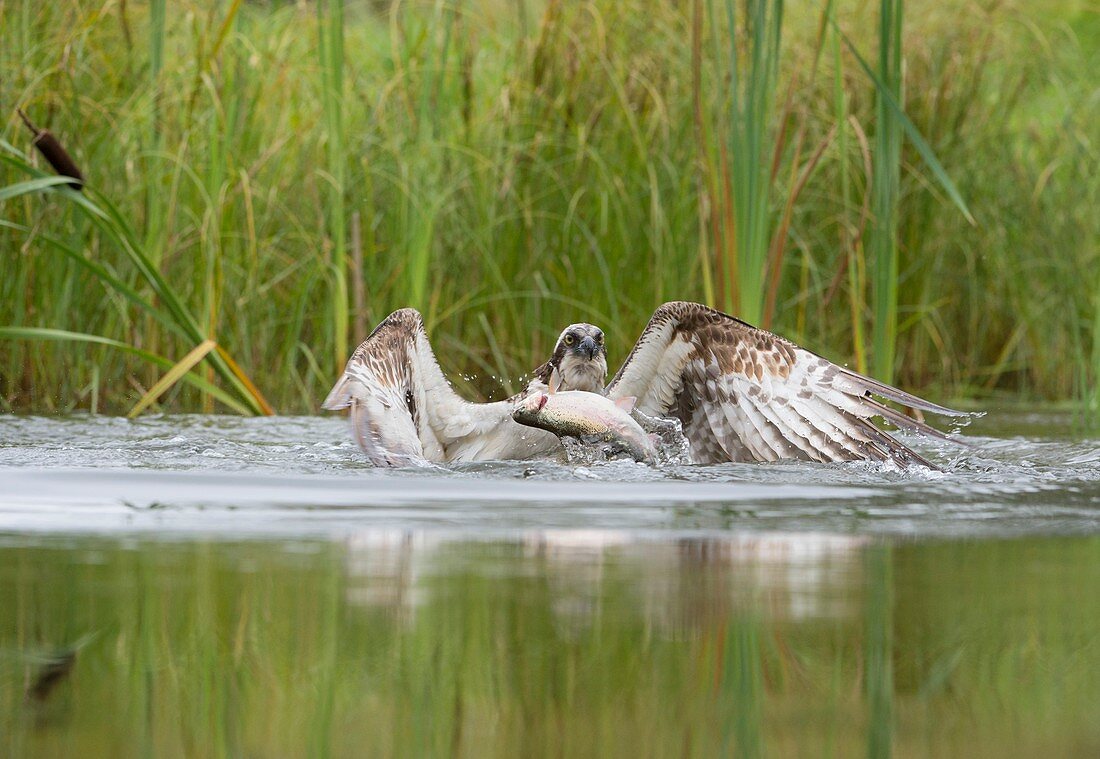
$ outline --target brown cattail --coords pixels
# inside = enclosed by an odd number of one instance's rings
[[[72,158],[56,138],[49,131],[37,128],[21,109],[17,109],[17,113],[34,136],[33,144],[53,168],[58,175],[69,177],[77,181],[68,183],[70,187],[76,190],[81,190],[84,183],[83,175]]]

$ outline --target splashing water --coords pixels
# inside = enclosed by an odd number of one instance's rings
[[[1047,415],[989,416],[970,427],[971,449],[903,434],[904,441],[944,468],[943,472],[866,462],[824,465],[800,462],[698,466],[687,464],[682,435],[675,428],[661,438],[659,466],[650,467],[570,444],[564,460],[506,461],[392,470],[375,469],[363,460],[343,419],[310,417],[250,419],[195,416],[149,417],[133,421],[101,417],[0,417],[0,530],[217,530],[239,534],[283,532],[338,533],[352,524],[411,525],[496,534],[532,527],[612,528],[671,531],[810,529],[879,534],[942,535],[999,535],[1035,532],[1087,532],[1100,526],[1100,441],[1069,435],[1070,417]]]

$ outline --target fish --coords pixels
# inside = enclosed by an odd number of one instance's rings
[[[520,424],[548,431],[560,437],[578,438],[583,441],[609,444],[615,452],[625,452],[639,462],[653,464],[656,460],[656,450],[653,440],[631,416],[637,398],[629,397],[614,400],[597,393],[581,391],[536,391],[517,401],[512,414],[513,420]]]

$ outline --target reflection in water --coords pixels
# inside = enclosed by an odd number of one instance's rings
[[[717,755],[1094,756],[1100,745],[1094,706],[1100,702],[1100,602],[1090,590],[1100,581],[1100,538],[882,544],[855,537],[810,533],[651,538],[600,530],[530,532],[487,543],[436,532],[369,530],[337,542],[169,542],[83,538],[10,541],[0,560],[0,756],[318,756]],[[46,654],[80,649],[63,676],[40,688]]]
[[[443,540],[438,536],[406,530],[372,530],[356,533],[347,539],[346,554],[347,579],[346,598],[350,605],[385,608],[394,611],[397,618],[411,623],[416,607],[427,599],[427,589],[424,584],[424,573],[431,570],[431,563]]]
[[[715,617],[750,609],[770,617],[800,620],[849,617],[857,613],[849,587],[858,580],[862,550],[870,541],[865,537],[807,533],[754,533],[641,541],[625,530],[545,530],[526,533],[517,540],[518,551],[509,559],[524,571],[546,574],[555,616],[570,619],[568,627],[586,623],[598,614],[604,579],[618,567],[629,565],[634,573],[631,591],[641,612],[656,629],[682,639]],[[468,538],[408,530],[365,530],[346,539],[347,599],[350,604],[392,609],[400,619],[409,620],[440,575],[454,570],[468,548]]]

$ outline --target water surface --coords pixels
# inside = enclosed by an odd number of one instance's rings
[[[150,417],[134,421],[104,417],[59,419],[0,417],[0,530],[60,532],[145,531],[167,536],[206,531],[220,535],[335,535],[368,527],[461,530],[483,538],[546,528],[609,528],[667,535],[750,530],[803,530],[882,535],[975,537],[1091,532],[1100,524],[1100,440],[1067,438],[1069,417],[1018,414],[981,419],[966,432],[972,448],[906,437],[906,441],[945,470],[899,470],[888,464],[856,463],[825,465],[800,462],[651,468],[628,460],[590,464],[549,461],[488,463],[396,470],[373,469],[360,455],[342,418],[248,418],[206,416]],[[1006,422],[1028,434],[1005,435]],[[981,434],[984,426],[998,432],[996,437]]]
[[[363,462],[340,418],[0,418],[0,756],[717,756],[1098,756],[1100,746],[1100,440],[1075,434],[1068,416],[1019,413],[987,416],[966,430],[973,449],[907,439],[944,471],[865,464],[802,464],[647,467],[629,462],[513,462],[395,471],[376,471]]]

